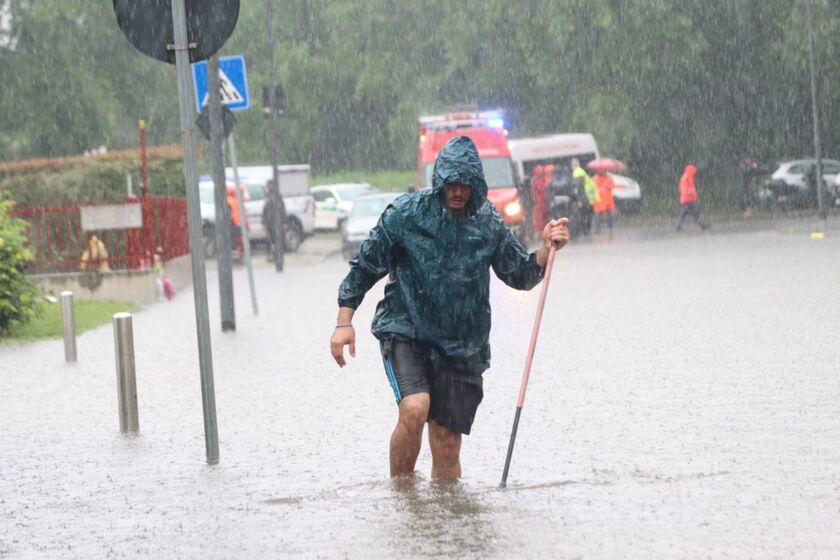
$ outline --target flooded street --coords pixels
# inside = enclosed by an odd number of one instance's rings
[[[215,270],[208,274],[221,459],[217,466],[206,466],[192,293],[184,290],[171,302],[152,305],[134,317],[140,436],[119,435],[112,333],[110,324],[78,337],[78,364],[64,364],[61,340],[0,348],[0,558],[180,557],[243,558],[291,556],[311,558],[520,557],[563,558],[647,557],[840,558],[840,350],[838,344],[840,237],[836,224],[824,239],[812,240],[803,226],[763,231],[669,234],[657,239],[628,230],[566,247],[557,257],[507,489],[498,488],[539,289],[517,293],[493,279],[492,367],[485,375],[485,397],[462,451],[463,481],[452,485],[429,480],[431,457],[424,443],[415,480],[389,481],[387,451],[396,410],[376,342],[367,330],[383,283],[368,294],[354,321],[358,328],[357,357],[340,371],[329,354],[328,341],[336,316],[336,289],[347,268],[338,255],[293,258],[283,275],[260,260],[255,272],[261,315],[251,316],[245,268],[235,270],[238,332],[221,334]]]

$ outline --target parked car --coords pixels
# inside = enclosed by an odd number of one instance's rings
[[[831,194],[834,200],[834,206],[840,208],[840,174],[838,174],[835,179],[833,186],[833,191]]]
[[[315,201],[315,227],[319,229],[332,230],[339,229],[342,221],[346,219],[353,207],[354,201],[362,195],[373,192],[377,192],[375,188],[366,183],[344,183],[340,184],[322,185],[312,187],[310,191]]]
[[[362,195],[357,198],[347,218],[342,222],[342,255],[348,260],[354,257],[358,252],[361,243],[369,237],[370,230],[375,226],[379,218],[388,205],[403,193],[371,193]]]
[[[806,174],[811,166],[817,161],[813,159],[801,159],[779,163],[773,173],[761,183],[758,193],[759,201],[766,206],[773,207],[780,204],[784,204],[795,207],[804,207],[815,206],[818,194],[807,185]],[[826,185],[829,198],[833,199],[832,187],[840,177],[840,161],[829,159],[822,159],[823,179]]]
[[[252,244],[265,242],[267,234],[262,223],[262,212],[265,201],[265,186],[253,183],[241,183],[243,202],[246,212],[249,239]],[[214,257],[216,253],[215,228],[216,224],[214,188],[214,181],[203,176],[199,184],[200,206],[205,249],[205,256]],[[234,183],[230,181],[226,186],[231,189]]]
[[[285,247],[288,252],[296,252],[303,241],[314,233],[316,212],[315,202],[309,190],[310,165],[281,165],[277,167],[281,185],[280,185],[287,216],[285,235]],[[264,194],[265,185],[273,178],[272,166],[245,166],[238,169],[240,181],[246,185],[257,184],[262,186]],[[230,181],[233,175],[232,168],[226,168],[226,175]]]
[[[611,174],[614,182],[617,188],[613,190],[613,194],[617,208],[620,212],[629,213],[636,213],[640,211],[642,206],[642,195],[640,185],[637,181],[629,177],[615,174]]]

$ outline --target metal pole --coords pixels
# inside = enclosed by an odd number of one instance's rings
[[[819,113],[817,99],[817,90],[815,64],[814,44],[815,40],[813,25],[812,4],[812,0],[806,0],[806,8],[808,28],[808,44],[811,92],[814,135],[814,140],[815,154],[817,166],[816,173],[816,181],[819,215],[821,219],[827,219],[827,209],[825,191],[822,170],[820,129],[819,120]]]
[[[74,304],[74,297],[72,291],[62,291],[60,295],[62,315],[64,342],[65,362],[76,362],[77,360]]]
[[[276,271],[283,271],[284,265],[285,241],[285,213],[284,204],[280,190],[278,171],[279,159],[278,147],[279,141],[278,135],[279,99],[277,99],[277,80],[275,60],[274,23],[274,4],[273,0],[268,0],[268,34],[270,54],[270,71],[271,127],[272,171],[274,187],[269,195],[273,197],[272,204],[274,214],[273,225],[274,231],[272,246]]]
[[[248,276],[252,308],[254,315],[258,315],[258,307],[256,295],[252,265],[250,243],[247,226],[247,213],[244,204],[240,186],[240,182],[238,170],[238,160],[235,142],[235,133],[231,132],[228,138],[229,148],[234,177],[235,190],[237,203],[240,210],[240,232],[242,239],[245,260]]]
[[[138,126],[140,133],[140,147],[141,169],[141,195],[145,197],[148,193],[148,181],[147,158],[146,133],[145,132],[146,124],[144,120],[138,120]]]
[[[230,212],[226,199],[226,182],[224,164],[224,139],[222,119],[222,103],[218,93],[220,89],[219,80],[218,56],[214,55],[208,61],[208,92],[215,92],[209,95],[209,110],[212,144],[215,217],[216,226],[214,229],[219,285],[221,324],[222,331],[236,331],[235,302],[233,290],[232,270]]]
[[[219,454],[212,356],[209,327],[206,276],[203,251],[203,241],[197,179],[197,167],[195,145],[195,131],[192,116],[195,111],[192,101],[192,92],[184,0],[172,0],[171,4],[173,21],[177,79],[179,98],[181,133],[184,150],[184,162],[189,224],[190,243],[197,333],[207,462],[211,464],[218,463]]]
[[[143,258],[148,260],[149,263],[153,262],[153,257],[155,250],[153,235],[153,210],[148,188],[148,161],[146,135],[146,124],[145,120],[138,120],[138,126],[140,133],[141,184],[141,206],[143,214],[143,225],[144,245],[143,249],[144,253]]]
[[[113,315],[112,320],[114,331],[117,381],[119,419],[120,430],[123,433],[139,431],[138,409],[134,352],[132,315],[124,312]]]

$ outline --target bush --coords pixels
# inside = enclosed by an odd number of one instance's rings
[[[9,216],[8,210],[14,203],[7,201],[0,201],[0,335],[6,335],[16,326],[25,322],[38,311],[39,289],[24,276],[24,265],[32,258],[32,254],[25,246],[25,222]]]
[[[121,158],[101,160],[92,158],[81,163],[51,166],[43,165],[5,171],[0,163],[0,190],[5,191],[20,205],[56,205],[91,202],[101,202],[105,200],[121,200],[126,194],[127,174],[133,178],[133,193],[138,196],[141,191],[139,163],[136,158]],[[183,165],[180,157],[161,157],[149,158],[148,169],[150,194],[156,195],[185,196]],[[49,162],[61,160],[43,160]]]

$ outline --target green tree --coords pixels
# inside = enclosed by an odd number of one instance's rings
[[[738,159],[748,151],[764,161],[812,153],[809,85],[803,0],[768,0],[758,3],[729,0],[638,0],[523,0],[405,1],[391,0],[297,0],[293,2],[243,1],[237,29],[220,54],[245,54],[254,108],[237,114],[236,132],[243,163],[266,163],[270,158],[269,125],[258,107],[262,85],[269,84],[271,54],[287,96],[287,109],[280,121],[280,153],[283,163],[310,162],[318,173],[363,167],[370,170],[413,167],[417,144],[417,116],[460,106],[501,107],[509,113],[512,136],[579,131],[593,132],[603,152],[626,159],[634,174],[647,183],[671,183],[687,160],[697,163],[708,177],[730,178]],[[111,148],[134,147],[137,142],[136,120],[147,119],[151,143],[175,143],[180,141],[173,67],[148,59],[131,48],[118,30],[112,10],[86,0],[0,0],[11,14],[10,25],[0,33],[0,75],[5,76],[0,101],[0,159],[77,154],[103,143]],[[840,89],[831,86],[840,80],[840,0],[814,0],[819,94],[826,155],[836,155],[840,147]],[[268,22],[274,23],[275,41],[268,40]]]

